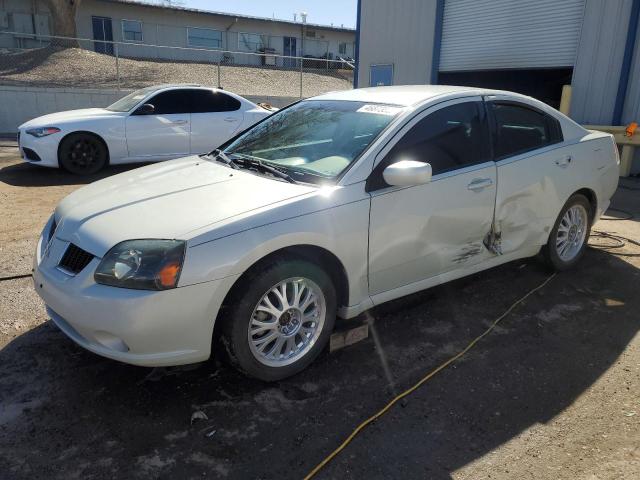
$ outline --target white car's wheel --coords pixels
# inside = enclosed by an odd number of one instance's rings
[[[587,198],[580,194],[576,194],[569,198],[560,213],[549,236],[548,242],[542,251],[543,256],[548,264],[555,270],[565,270],[575,265],[583,255],[587,245],[591,226],[591,206]]]
[[[108,152],[106,147],[100,138],[92,134],[86,133],[71,134],[64,138],[60,144],[59,151],[59,165],[70,173],[80,175],[90,175],[96,173],[104,167],[108,162]]]
[[[223,318],[223,340],[233,364],[249,375],[265,381],[275,381],[297,373],[310,364],[324,348],[333,329],[336,311],[336,292],[329,276],[318,266],[305,260],[281,259],[255,271],[246,278],[235,292],[232,301],[228,302],[228,315]]]

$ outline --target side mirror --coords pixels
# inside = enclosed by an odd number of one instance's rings
[[[386,183],[392,186],[411,186],[425,184],[431,181],[432,173],[431,164],[409,160],[401,160],[386,167],[383,172],[383,177]]]
[[[136,115],[150,115],[154,113],[155,112],[155,108],[153,104],[146,103],[146,104],[141,105],[135,112]]]

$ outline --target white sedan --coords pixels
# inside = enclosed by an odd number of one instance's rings
[[[206,360],[217,345],[240,370],[263,380],[277,380],[302,370],[322,351],[332,331],[336,317],[351,318],[378,304],[520,258],[542,253],[550,267],[561,270],[574,266],[584,252],[592,223],[606,210],[618,183],[619,158],[612,135],[589,131],[543,103],[518,94],[462,87],[410,86],[369,88],[322,95],[283,109],[241,135],[221,150],[133,170],[83,187],[62,200],[45,227],[35,255],[34,283],[52,319],[71,339],[92,352],[131,364],[154,366],[182,364]]]
[[[19,127],[19,149],[24,160],[33,164],[49,167],[61,167],[74,174],[93,174],[108,164],[114,164],[168,160],[187,155],[206,153],[257,122],[272,114],[274,110],[267,106],[257,105],[240,96],[222,90],[194,85],[160,85],[137,90],[105,108],[95,108],[67,111],[42,116],[29,121]]]

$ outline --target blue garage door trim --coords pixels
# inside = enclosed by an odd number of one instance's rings
[[[615,103],[612,121],[612,125],[619,125],[622,121],[622,115],[627,92],[631,68],[640,16],[640,0],[633,0],[627,33],[626,43],[625,48]]]
[[[359,46],[360,42],[361,15],[361,0],[357,0],[357,17],[356,21],[355,44],[355,49],[354,55],[355,57],[354,70],[353,89],[358,88],[358,78],[360,70]]]
[[[444,4],[445,0],[437,0],[435,18],[434,41],[433,45],[432,62],[431,75],[430,84],[438,84],[438,78],[440,59],[442,36],[444,9]]]

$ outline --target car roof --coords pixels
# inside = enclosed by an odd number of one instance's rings
[[[511,94],[511,92],[505,92],[493,90],[461,86],[435,85],[405,85],[401,86],[390,86],[361,88],[350,90],[331,92],[311,98],[314,100],[332,100],[355,101],[390,104],[404,106],[412,106],[421,103],[434,97],[450,94],[462,93],[469,95]]]

